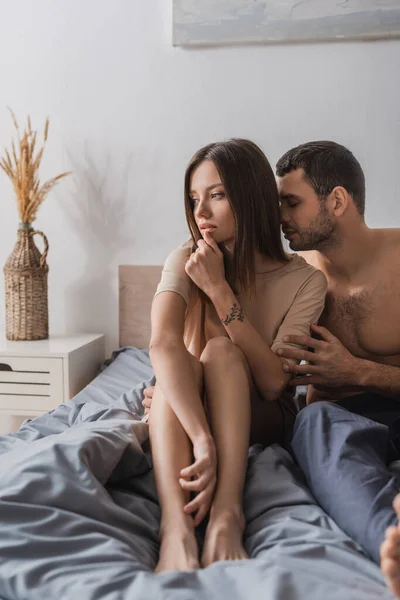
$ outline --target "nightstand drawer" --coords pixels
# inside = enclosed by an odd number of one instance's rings
[[[0,359],[0,409],[4,410],[9,409],[20,412],[40,411],[44,412],[53,408],[63,401],[63,358],[22,357],[8,356],[2,355]]]

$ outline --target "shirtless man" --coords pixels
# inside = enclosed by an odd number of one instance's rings
[[[349,150],[333,142],[311,142],[288,151],[276,164],[281,200],[282,228],[292,250],[304,252],[303,257],[326,274],[328,285],[326,306],[318,326],[313,327],[313,337],[291,337],[285,341],[303,345],[305,350],[294,347],[281,353],[284,357],[305,360],[307,364],[285,364],[284,368],[296,375],[291,385],[308,385],[307,406],[297,416],[292,444],[293,451],[318,501],[343,529],[364,548],[375,561],[379,562],[379,548],[388,528],[386,539],[381,548],[381,566],[393,591],[400,597],[400,533],[392,504],[400,488],[387,464],[400,456],[400,229],[369,229],[364,221],[365,181],[361,166]],[[399,515],[400,496],[394,504]]]

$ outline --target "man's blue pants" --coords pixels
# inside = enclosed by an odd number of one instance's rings
[[[379,550],[386,528],[397,523],[397,518],[392,505],[393,500],[400,491],[400,482],[388,467],[389,463],[400,458],[400,402],[372,394],[362,394],[337,403],[317,402],[304,408],[297,416],[292,441],[292,450],[308,481],[311,491],[321,506],[335,521],[341,529],[361,545],[375,562],[379,563]],[[345,406],[373,417],[380,422],[348,410]]]

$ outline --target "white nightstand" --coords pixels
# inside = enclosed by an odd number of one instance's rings
[[[0,342],[0,415],[29,416],[42,414],[73,397],[98,374],[101,365],[105,358],[105,339],[103,334],[78,335],[72,336],[51,336],[49,340],[31,341],[8,341],[3,338]]]

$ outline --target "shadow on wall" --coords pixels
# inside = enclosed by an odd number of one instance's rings
[[[136,206],[129,188],[129,181],[132,164],[132,156],[125,157],[124,164],[114,162],[108,153],[100,162],[95,160],[86,143],[81,164],[68,153],[74,175],[75,188],[66,202],[61,203],[67,217],[83,248],[84,260],[82,265],[77,265],[77,277],[65,290],[64,299],[66,332],[104,332],[107,337],[107,353],[118,346],[118,302],[117,273],[118,257],[122,250],[128,247],[131,254],[135,244],[135,232],[132,223],[138,220]]]

